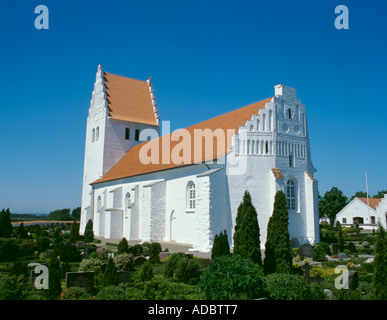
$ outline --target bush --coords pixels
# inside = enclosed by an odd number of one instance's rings
[[[100,300],[126,300],[127,298],[125,287],[122,283],[118,285],[114,285],[106,286],[100,289],[98,293],[95,297],[95,299]]]
[[[242,300],[260,298],[264,296],[264,276],[261,268],[248,259],[244,259],[238,256],[224,256],[215,259],[211,265],[206,269],[200,279],[198,286],[200,294],[204,299],[211,300]]]
[[[197,298],[195,287],[187,284],[181,283],[172,282],[168,280],[163,280],[158,287],[158,292],[156,298],[158,300],[196,300]]]
[[[168,256],[166,263],[165,262],[164,274],[163,274],[165,278],[169,278],[173,277],[174,273],[174,270],[177,263],[180,259],[187,257],[187,256],[185,253],[181,252],[176,252],[178,253],[173,253],[169,258]]]
[[[118,285],[118,279],[117,270],[115,265],[113,259],[110,258],[106,267],[103,277],[102,285],[105,286]]]
[[[271,274],[266,277],[265,289],[271,299],[278,300],[324,300],[324,295],[322,291],[318,286],[314,284],[310,285],[306,283],[303,277],[299,275],[294,275],[275,273],[276,274]]]
[[[325,257],[326,253],[322,245],[316,245],[314,248],[312,256],[312,258],[314,261],[323,262],[327,259]]]
[[[150,256],[149,261],[149,262],[153,264],[157,264],[160,263],[159,253],[161,252],[161,247],[160,243],[154,242],[155,243],[151,243],[149,251]]]
[[[133,270],[134,262],[131,254],[126,253],[122,253],[115,256],[113,259],[116,266],[117,270],[122,270],[131,271]]]
[[[89,299],[90,297],[90,295],[85,288],[75,287],[69,287],[62,292],[60,298],[62,300],[82,300]]]
[[[177,262],[176,267],[174,271],[174,279],[178,281],[178,282],[182,282],[188,284],[194,285],[198,283],[200,277],[199,266],[197,262],[187,257],[184,257]]]
[[[140,280],[143,282],[152,280],[153,276],[154,276],[153,271],[153,269],[151,263],[148,261],[144,263],[140,269],[139,276]]]

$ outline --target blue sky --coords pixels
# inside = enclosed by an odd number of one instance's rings
[[[0,24],[1,47],[0,54],[1,63],[0,172],[0,208],[10,208],[11,212],[49,212],[55,209],[80,207],[86,120],[97,64],[103,64],[105,71],[144,80],[151,75],[162,120],[170,120],[172,130],[190,125],[273,95],[275,85],[281,83],[297,89],[298,98],[306,105],[313,161],[321,195],[335,185],[349,197],[358,190],[365,190],[365,170],[368,174],[369,191],[371,195],[382,189],[387,189],[386,149],[387,105],[385,97],[387,85],[387,3],[383,1],[336,0],[290,1],[128,1],[61,1],[57,0],[27,1],[16,0],[3,3]],[[49,30],[36,30],[34,8],[41,3],[49,8]],[[336,30],[334,8],[342,3],[349,8],[349,30]]]

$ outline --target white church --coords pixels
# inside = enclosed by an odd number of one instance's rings
[[[273,210],[274,196],[278,190],[284,191],[287,197],[290,236],[293,244],[314,243],[319,242],[318,183],[314,177],[315,169],[312,163],[305,106],[296,96],[296,90],[280,84],[274,87],[274,96],[171,133],[168,122],[161,122],[152,84],[150,79],[143,81],[108,73],[99,64],[87,120],[80,230],[82,234],[89,219],[93,221],[94,235],[108,239],[122,239],[153,242],[173,242],[191,245],[193,251],[210,252],[215,235],[226,229],[231,247],[237,210],[247,189],[251,195],[253,204],[257,210],[262,249],[266,241],[267,224]],[[186,110],[184,116],[190,116]]]

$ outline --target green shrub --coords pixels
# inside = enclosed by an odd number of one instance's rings
[[[105,286],[118,285],[118,279],[117,270],[115,265],[113,259],[110,258],[106,267],[103,277],[102,285]]]
[[[183,282],[184,283],[193,285],[198,283],[200,277],[199,266],[197,262],[187,257],[184,257],[177,262],[174,272],[174,279],[179,282]]]
[[[194,286],[181,283],[172,282],[166,279],[161,281],[158,287],[157,300],[194,300],[198,299],[196,292],[196,290]]]
[[[90,298],[90,295],[85,288],[77,287],[69,287],[62,292],[60,298],[62,300],[85,300]]]
[[[285,274],[275,273],[267,276],[265,283],[265,289],[270,298],[274,300],[324,300],[324,295],[322,291],[318,286],[314,284],[310,285],[306,283],[303,277],[299,275],[293,275]]]
[[[148,261],[141,266],[139,273],[139,277],[142,282],[153,280],[152,279],[154,275],[153,272],[153,269],[151,263]]]
[[[165,263],[164,274],[163,274],[165,278],[169,278],[173,277],[174,273],[174,270],[177,263],[180,259],[187,257],[188,256],[184,253],[182,252],[176,252],[178,253],[174,253],[169,257],[168,258]]]
[[[118,245],[117,252],[117,254],[127,253],[128,251],[128,242],[126,238],[124,238],[126,237],[122,238]]]
[[[200,294],[204,299],[211,300],[242,300],[260,298],[264,296],[264,276],[261,268],[248,259],[244,259],[235,255],[216,258],[213,262],[204,272],[200,279],[198,286]]]
[[[316,245],[313,250],[312,258],[314,261],[323,262],[327,259],[325,257],[326,253],[322,245]]]
[[[160,243],[156,242],[152,242],[154,243],[151,243],[149,251],[150,259],[149,257],[149,262],[153,264],[157,264],[160,263],[159,253],[161,252],[161,247]]]
[[[125,300],[127,299],[127,295],[124,284],[120,284],[118,285],[112,285],[101,288],[98,293],[95,297],[95,299],[100,300]]]
[[[134,268],[134,262],[131,254],[126,253],[122,253],[122,254],[115,255],[114,259],[113,259],[116,266],[117,270],[121,270],[132,271]]]

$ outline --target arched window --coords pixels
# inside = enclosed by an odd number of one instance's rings
[[[94,142],[95,140],[95,129],[93,129],[92,132],[91,142]]]
[[[97,127],[96,130],[96,135],[95,140],[98,141],[99,137],[99,127]]]
[[[191,181],[189,181],[187,185],[187,195],[186,200],[187,198],[187,203],[186,205],[187,211],[195,211],[196,207],[196,193],[195,184]]]
[[[129,192],[126,194],[125,201],[125,206],[126,208],[130,208],[132,204],[131,195]]]
[[[295,180],[293,179],[289,179],[287,182],[286,189],[287,207],[289,211],[293,211],[293,212],[297,210],[297,184]]]
[[[262,119],[262,131],[266,131],[266,114],[263,114]]]

